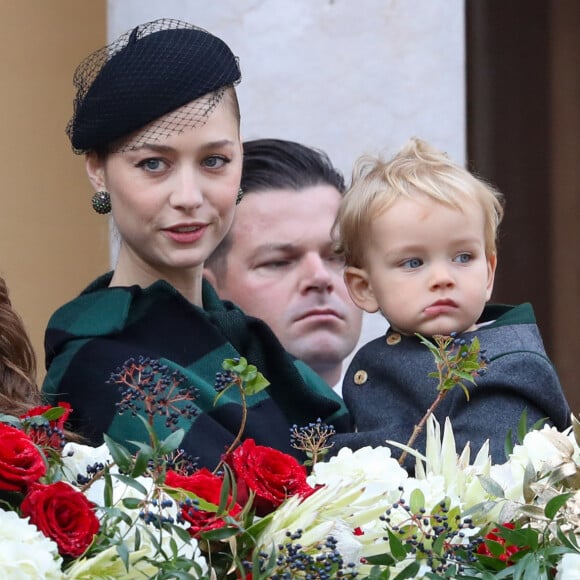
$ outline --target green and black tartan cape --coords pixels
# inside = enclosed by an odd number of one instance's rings
[[[147,287],[108,287],[112,272],[94,281],[81,295],[59,309],[50,319],[45,337],[47,374],[42,389],[49,402],[67,401],[72,405],[71,429],[87,437],[92,444],[100,444],[104,432],[120,443],[132,440],[143,441],[148,439],[142,421],[128,413],[117,414],[116,404],[120,399],[119,386],[108,382],[111,375],[129,359],[141,356],[157,359],[185,376],[187,384],[197,389],[199,394],[195,402],[199,414],[192,419],[180,418],[179,426],[187,431],[182,446],[188,453],[199,458],[199,465],[213,468],[237,433],[241,422],[241,402],[236,389],[229,389],[214,407],[216,373],[221,371],[223,359],[242,356],[257,367],[271,383],[267,389],[248,398],[248,416],[243,438],[254,438],[257,444],[269,446],[296,455],[289,443],[289,431],[292,424],[305,425],[319,418],[342,432],[350,430],[350,418],[342,401],[322,379],[303,363],[292,358],[282,347],[268,326],[260,320],[249,317],[231,303],[221,301],[207,281],[203,283],[203,309],[194,306],[164,280]],[[155,424],[160,438],[169,433],[160,417]]]

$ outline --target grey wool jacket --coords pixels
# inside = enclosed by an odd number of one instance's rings
[[[469,402],[460,386],[451,390],[434,413],[440,424],[450,417],[459,453],[469,441],[473,457],[488,438],[493,463],[502,463],[506,460],[504,442],[509,430],[515,433],[522,413],[526,408],[529,425],[543,418],[561,430],[570,424],[570,410],[556,372],[545,351],[531,305],[526,303],[519,306],[487,305],[479,322],[493,321],[477,330],[460,335],[467,340],[476,335],[489,361],[486,373],[476,379],[476,386],[466,382],[470,393]],[[437,379],[427,376],[436,369],[433,354],[414,336],[403,336],[389,329],[386,335],[369,342],[354,357],[346,373],[343,386],[343,397],[355,423],[356,432],[335,435],[333,452],[344,446],[356,449],[366,446],[382,446],[387,439],[405,444],[418,423],[437,395]],[[413,448],[425,452],[425,436],[423,432]],[[410,471],[414,470],[415,459],[409,456],[404,465]],[[391,446],[393,456],[398,457],[401,451]]]

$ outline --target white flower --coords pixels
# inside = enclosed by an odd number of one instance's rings
[[[70,442],[65,445],[62,452],[63,470],[63,474],[67,481],[74,483],[77,481],[77,475],[87,476],[87,467],[92,466],[98,463],[105,464],[114,462],[105,443],[98,447],[93,447]]]
[[[141,500],[155,514],[175,522],[177,518],[178,508],[175,502],[166,494],[156,490],[153,479],[146,477],[133,478],[134,485],[130,485],[117,477],[118,471],[116,467],[111,468],[112,486],[112,505],[131,518],[133,524],[129,525],[121,519],[115,522],[115,535],[123,540],[131,553],[131,572],[137,578],[143,578],[153,574],[156,569],[148,563],[146,559],[162,559],[158,545],[163,553],[171,555],[171,543],[174,542],[179,555],[196,563],[205,574],[207,570],[207,564],[198,547],[196,539],[190,538],[190,542],[183,542],[180,537],[165,530],[160,531],[152,525],[148,524],[140,517],[141,507],[128,510],[123,503],[124,499],[133,498]],[[108,550],[102,553],[94,563],[92,560],[82,563],[83,577],[94,577],[95,571],[110,567],[115,568],[123,563],[119,561],[116,550]],[[103,506],[104,480],[98,480],[87,491],[87,495],[98,505]],[[132,552],[138,540],[141,549]],[[151,502],[152,498],[156,500],[155,507]],[[190,573],[195,577],[193,567]],[[167,500],[167,505],[161,506]],[[128,578],[133,576],[123,575]]]
[[[155,575],[157,569],[149,563],[147,559],[163,559],[158,546],[167,556],[172,554],[171,545],[174,541],[179,555],[196,563],[189,572],[195,578],[195,565],[199,566],[202,575],[207,572],[207,564],[198,547],[195,539],[191,538],[190,542],[184,542],[176,535],[165,530],[161,532],[152,525],[148,525],[140,516],[141,506],[130,510],[123,503],[123,499],[137,499],[161,516],[175,521],[177,517],[177,505],[167,495],[156,490],[153,480],[147,477],[132,478],[133,486],[120,479],[117,465],[112,465],[109,470],[112,484],[112,506],[130,517],[130,524],[123,518],[113,516],[111,510],[104,510],[105,479],[102,477],[95,480],[84,492],[88,499],[98,506],[97,514],[107,527],[108,539],[122,541],[128,547],[130,568],[128,572],[114,545],[93,557],[78,559],[67,571],[67,575],[72,578],[143,578]],[[103,465],[112,464],[113,460],[106,444],[96,448],[69,442],[63,450],[63,472],[66,479],[75,483],[78,474],[87,475],[87,467],[99,463]],[[168,506],[160,507],[163,500],[168,500]],[[155,508],[149,501],[153,499],[157,500]]]
[[[540,472],[553,469],[567,462],[572,462],[575,451],[575,446],[567,433],[562,433],[555,428],[546,425],[543,429],[531,431],[525,435],[522,445],[516,445],[510,457],[510,462],[514,465],[520,465],[524,471],[526,466],[530,461],[537,472]]]
[[[51,580],[64,578],[61,570],[62,560],[58,553],[57,545],[45,536],[33,525],[29,523],[28,518],[20,518],[15,512],[0,510],[0,569],[2,573],[2,578],[6,580]]]
[[[572,553],[565,553],[557,566],[557,572],[554,580],[578,580],[580,577],[580,554]]]
[[[364,480],[367,493],[381,492],[397,489],[408,478],[408,474],[391,455],[390,449],[386,447],[364,447],[355,451],[348,448],[341,448],[336,456],[330,458],[328,462],[318,463],[313,467],[313,471],[307,480],[311,486],[322,485],[333,486],[341,482],[351,482]]]

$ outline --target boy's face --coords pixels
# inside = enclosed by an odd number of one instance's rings
[[[405,334],[420,333],[427,336],[472,330],[492,292],[496,261],[496,255],[485,256],[484,213],[478,204],[466,203],[461,211],[442,204],[420,194],[412,199],[400,198],[371,223],[364,269],[348,267],[344,276],[351,296],[356,304],[368,312],[375,312],[380,309],[393,328]]]

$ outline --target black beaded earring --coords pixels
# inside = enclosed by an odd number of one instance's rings
[[[240,186],[236,199],[236,205],[239,205],[244,195],[244,192]]]
[[[111,202],[109,193],[106,191],[100,191],[95,193],[92,197],[91,203],[93,208],[95,212],[102,215],[107,214],[111,212]]]

